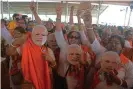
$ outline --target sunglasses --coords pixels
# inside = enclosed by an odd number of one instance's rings
[[[80,39],[80,37],[78,36],[71,36],[68,38],[74,39],[72,38],[76,39]]]

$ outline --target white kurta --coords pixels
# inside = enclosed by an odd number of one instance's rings
[[[127,83],[129,89],[133,86],[133,64],[129,59],[129,62],[127,64],[123,65],[123,66],[125,70],[125,74],[126,72],[124,79]],[[105,52],[103,51],[107,50],[105,48],[103,49],[100,48],[100,44],[97,40],[96,38],[95,41],[91,44],[92,48],[92,49],[97,55],[101,55],[103,53]],[[101,60],[96,60],[96,62],[99,62]]]
[[[59,65],[58,70],[58,74],[63,77],[65,76],[66,71],[68,67],[67,56],[66,57],[67,53],[66,55],[67,52],[68,44],[65,39],[63,35],[62,30],[60,31],[55,31],[55,35],[57,43],[60,48],[60,55],[59,59],[59,63],[58,67]],[[81,35],[81,39],[88,39],[84,37],[86,37],[84,33],[84,31],[79,31],[80,35]]]

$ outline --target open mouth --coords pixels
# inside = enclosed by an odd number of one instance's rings
[[[80,59],[72,59],[72,61],[76,62]]]

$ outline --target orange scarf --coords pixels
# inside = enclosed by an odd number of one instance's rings
[[[91,65],[95,65],[95,61],[96,57],[95,53],[93,52],[91,48],[86,45],[82,45],[81,47],[84,53],[83,56],[84,54],[83,58],[84,56],[83,60],[86,61],[86,54],[87,52],[90,56],[92,61]]]
[[[126,57],[121,53],[120,55],[121,63],[124,64],[128,63],[129,59]]]
[[[125,48],[122,53],[123,55],[127,57],[127,58],[133,62],[133,48]]]
[[[51,87],[50,80],[50,76],[48,66],[47,60],[46,62],[44,58],[42,58],[42,52],[40,47],[36,45],[32,42],[31,37],[26,41],[26,42],[23,47],[22,59],[21,63],[23,75],[25,80],[29,82],[33,83],[33,84],[35,88],[36,89],[50,89]]]

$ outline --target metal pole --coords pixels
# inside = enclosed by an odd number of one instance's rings
[[[128,7],[126,7],[126,9],[124,21],[124,27],[126,23],[126,17],[128,9]]]
[[[132,14],[132,10],[131,8],[129,16],[128,25],[129,27],[131,15]]]
[[[32,15],[32,22],[34,20],[33,16],[33,12]]]
[[[37,10],[37,14],[38,12],[38,0],[36,0],[37,5],[36,3]]]
[[[8,0],[7,0],[8,8],[9,19],[10,21],[10,4]]]
[[[68,2],[66,2],[66,8],[65,19],[66,24],[68,21],[67,19],[68,15]]]
[[[99,1],[99,6],[98,11],[97,22],[97,26],[99,23],[100,11],[101,5],[101,1]]]
[[[1,1],[1,14],[3,20],[3,1]]]

